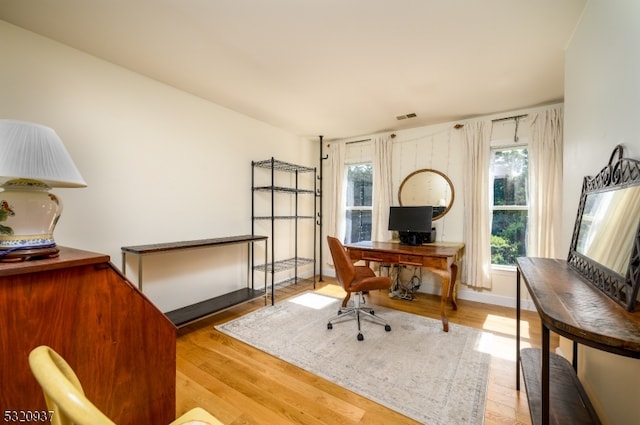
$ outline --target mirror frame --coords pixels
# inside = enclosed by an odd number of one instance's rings
[[[623,147],[619,145],[614,148],[607,166],[594,176],[585,176],[583,180],[582,192],[568,257],[569,266],[587,279],[588,281],[629,311],[634,311],[637,304],[638,291],[640,287],[640,222],[636,228],[636,233],[627,269],[624,275],[616,272],[580,253],[576,249],[587,195],[608,190],[613,190],[640,185],[640,161],[628,158],[623,158]],[[614,162],[615,155],[619,158]]]
[[[451,191],[451,199],[448,204],[445,208],[443,212],[432,218],[432,221],[438,220],[448,213],[452,206],[455,198],[455,192],[453,184],[451,180],[445,174],[440,171],[434,169],[424,168],[415,171],[406,176],[403,180],[399,188],[398,193],[398,201],[400,206],[404,206],[402,202],[402,197],[401,197],[403,188],[410,178],[411,178],[418,174],[423,173],[431,172],[443,177],[449,186]]]

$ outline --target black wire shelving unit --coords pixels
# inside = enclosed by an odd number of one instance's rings
[[[255,234],[255,227],[257,221],[270,221],[271,226],[270,239],[270,259],[267,264],[267,273],[271,275],[271,287],[273,288],[277,285],[296,283],[300,280],[298,269],[303,266],[313,265],[313,283],[315,288],[317,233],[315,224],[317,207],[316,168],[299,165],[277,160],[273,156],[270,160],[252,161],[252,235]],[[282,258],[276,251],[276,225],[277,221],[294,221],[294,249],[293,256]],[[299,238],[298,233],[298,223],[302,220],[310,220],[313,224],[313,258],[301,257],[298,253]],[[290,214],[276,214],[277,194],[294,196],[294,207]],[[256,215],[256,192],[266,192],[270,194],[270,215]],[[309,195],[313,196],[313,215],[299,215],[299,197],[301,196]],[[294,174],[294,182],[293,186],[276,185],[276,174],[281,172]],[[313,173],[314,188],[299,188],[299,174]],[[256,185],[256,169],[266,169],[269,174],[268,178],[262,177],[261,181],[269,179],[267,184]],[[276,274],[288,270],[293,270],[295,275],[291,278],[276,282]],[[264,265],[254,265],[254,270],[264,270]],[[275,301],[272,288],[271,299],[272,305]]]

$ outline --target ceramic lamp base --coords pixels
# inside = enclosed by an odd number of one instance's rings
[[[48,192],[50,188],[42,182],[29,179],[15,179],[7,182],[1,187],[5,190],[0,193],[0,261],[17,261],[26,259],[47,258],[57,255],[58,250],[53,237],[53,231],[61,213],[62,207],[60,200],[54,195]]]

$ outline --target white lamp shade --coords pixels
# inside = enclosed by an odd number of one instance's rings
[[[45,126],[33,123],[13,120],[0,120],[0,183],[15,179],[31,179],[39,181],[51,187],[85,187],[86,183],[77,169],[61,140],[53,129]]]

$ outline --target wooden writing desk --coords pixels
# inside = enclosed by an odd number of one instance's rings
[[[395,242],[381,242],[373,241],[344,245],[353,260],[372,261],[380,263],[386,263],[424,267],[440,276],[442,280],[441,316],[444,331],[448,333],[448,319],[446,313],[446,305],[447,299],[451,300],[453,309],[458,310],[456,301],[457,295],[456,281],[458,268],[457,263],[465,245],[457,243],[434,243],[415,246],[402,244]]]

